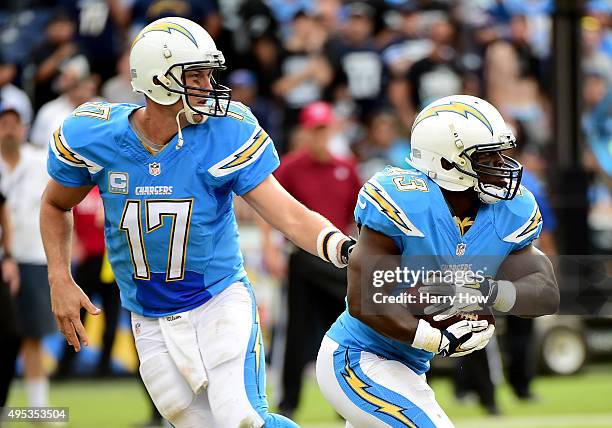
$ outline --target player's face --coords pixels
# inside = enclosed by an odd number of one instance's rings
[[[212,69],[207,69],[202,68],[198,69],[185,70],[184,74],[185,86],[199,89],[204,90],[212,90],[211,77]],[[204,106],[206,103],[206,99],[200,97],[188,96],[188,100],[190,104],[197,108],[197,106]]]
[[[482,183],[502,187],[506,185],[504,178],[497,176],[500,172],[494,168],[499,168],[504,167],[505,163],[500,151],[491,151],[489,152],[476,152],[471,155],[473,162],[481,166],[480,171],[482,173],[479,178]],[[493,167],[489,169],[486,167]]]

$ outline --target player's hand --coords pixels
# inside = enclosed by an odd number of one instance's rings
[[[494,305],[497,297],[498,289],[498,282],[488,277],[479,282],[460,284],[456,284],[441,282],[428,282],[418,290],[420,295],[435,296],[439,299],[439,303],[433,303],[424,308],[425,315],[434,315],[433,319],[436,321],[441,321],[452,317],[460,312],[473,312],[481,310]]]
[[[432,327],[427,321],[420,319],[412,345],[414,347],[438,354],[445,357],[459,357],[484,348],[494,333],[495,326],[490,324],[485,320],[475,321],[463,320],[453,324],[447,328],[443,330]]]
[[[347,264],[348,264],[349,258],[349,257],[355,246],[357,242],[353,237],[349,236],[348,239],[344,240],[341,245],[340,248],[340,259],[342,263]]]
[[[281,279],[285,277],[287,272],[287,267],[285,259],[280,249],[274,246],[270,245],[271,246],[264,246],[263,257],[263,263],[266,270],[271,276],[277,279]]]
[[[53,313],[60,331],[64,336],[69,344],[74,347],[75,352],[79,352],[81,348],[80,341],[86,346],[88,346],[89,340],[80,318],[80,312],[81,308],[85,308],[87,312],[93,315],[99,315],[100,309],[95,306],[79,286],[71,278],[63,281],[50,279],[51,301]]]
[[[20,276],[18,266],[14,259],[10,258],[4,258],[2,261],[2,276],[3,282],[9,286],[11,296],[15,296],[19,290],[20,282]]]
[[[462,320],[454,324],[442,331],[442,339],[440,345],[438,354],[444,357],[456,357],[463,356],[484,348],[488,343],[494,332],[496,326],[488,324],[487,320],[475,321]]]

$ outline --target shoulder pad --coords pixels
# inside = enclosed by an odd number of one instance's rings
[[[231,101],[228,110],[227,117],[242,121],[252,122],[257,123],[257,119],[254,116],[250,108],[244,104],[240,102],[236,101]]]
[[[389,235],[393,235],[393,228],[397,229],[404,235],[416,237],[424,237],[423,232],[409,219],[429,209],[429,189],[427,179],[414,169],[405,170],[393,167],[387,167],[365,183],[359,193],[358,202],[355,212],[356,223],[362,224]]]
[[[538,237],[542,227],[542,217],[536,201],[532,193],[527,189],[521,185],[517,194],[512,200],[506,201],[501,201],[493,206],[495,218],[495,227],[499,237],[506,242],[518,244],[526,244],[532,241]]]
[[[220,118],[213,118],[211,130],[223,138],[224,144],[218,154],[222,158],[207,170],[215,177],[221,177],[232,173],[245,167],[258,160],[268,145],[274,146],[271,138],[260,126],[248,107],[241,103],[232,101],[226,117]]]
[[[58,160],[72,166],[87,168],[91,174],[96,174],[116,156],[115,135],[127,125],[127,113],[133,110],[134,106],[127,104],[114,104],[103,102],[87,102],[76,108],[71,115],[64,120],[62,126],[53,133],[49,144]]]

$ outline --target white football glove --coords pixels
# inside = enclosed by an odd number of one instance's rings
[[[496,281],[490,278],[485,278],[482,282],[468,283],[459,285],[440,282],[430,282],[426,285],[419,288],[419,295],[455,297],[451,304],[450,298],[440,300],[440,303],[433,303],[429,305],[423,310],[426,315],[435,314],[433,318],[436,321],[441,321],[449,318],[460,312],[475,312],[486,308],[491,307],[501,312],[508,312],[514,305],[516,298],[516,290],[511,281]]]
[[[463,320],[453,324],[446,329],[442,330],[432,327],[427,321],[420,319],[412,345],[414,347],[438,354],[444,357],[456,357],[463,356],[484,348],[488,343],[494,332],[495,326],[489,324],[486,320],[474,321]]]

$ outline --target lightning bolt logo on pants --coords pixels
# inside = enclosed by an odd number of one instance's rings
[[[382,413],[390,416],[402,423],[409,428],[417,428],[417,426],[407,417],[401,412],[408,410],[404,408],[389,402],[367,391],[367,389],[373,387],[359,377],[352,368],[351,370],[347,349],[345,356],[346,363],[344,370],[341,374],[352,390],[363,400],[376,407],[376,412]]]

